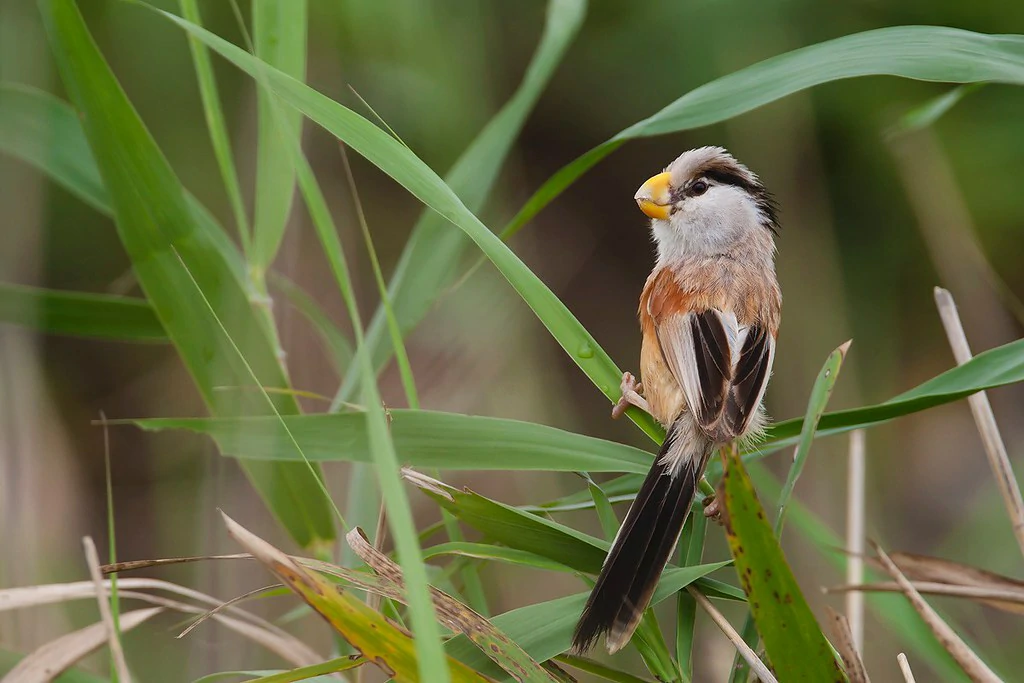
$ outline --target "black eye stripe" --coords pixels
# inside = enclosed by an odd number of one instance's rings
[[[753,194],[760,188],[741,174],[725,169],[709,169],[704,174],[704,176],[720,184],[735,186],[744,189]]]

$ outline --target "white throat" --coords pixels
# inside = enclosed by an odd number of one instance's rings
[[[763,216],[749,194],[738,188],[730,186],[716,186],[703,196],[689,199],[679,204],[668,220],[652,220],[651,229],[658,248],[658,265],[663,266],[688,258],[708,257],[732,252],[755,234],[767,230],[762,224]]]

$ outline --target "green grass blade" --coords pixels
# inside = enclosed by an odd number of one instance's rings
[[[781,539],[786,517],[796,482],[803,470],[809,455],[819,421],[828,403],[850,344],[849,340],[832,352],[826,360],[818,375],[812,388],[798,445],[784,485],[778,499],[778,510],[773,529],[776,538]],[[751,614],[748,614],[741,632],[743,639],[751,648],[756,650],[758,634]],[[749,665],[738,653],[734,660],[731,681],[736,682],[745,681],[749,676]]]
[[[249,683],[293,683],[299,681],[310,683],[315,682],[326,683],[339,679],[326,675],[339,672],[348,671],[367,664],[366,659],[358,656],[342,656],[317,664],[286,671],[265,672],[255,671],[244,671],[222,672],[205,676],[192,683],[212,683],[226,679],[234,679],[240,677],[245,677]]]
[[[973,83],[955,87],[945,93],[922,104],[905,113],[893,127],[887,132],[891,135],[898,135],[913,132],[930,127],[965,97],[983,87],[984,83]]]
[[[274,259],[280,246],[291,210],[295,189],[295,171],[290,146],[301,142],[302,117],[295,111],[276,111],[272,93],[260,88],[258,92],[258,135],[253,245],[249,257],[254,279],[258,286]],[[252,5],[253,38],[256,55],[264,62],[300,81],[305,78],[307,19],[307,0],[254,0]]]
[[[11,154],[34,166],[68,191],[103,214],[113,218],[114,212],[109,195],[85,135],[79,115],[70,105],[39,89],[13,84],[0,84],[0,150]],[[185,196],[194,219],[227,263],[240,285],[246,281],[244,262],[226,233],[205,207],[186,191]]]
[[[258,321],[232,268],[213,235],[223,232],[198,222],[175,175],[121,89],[88,32],[76,5],[69,0],[41,0],[40,4],[56,60],[69,94],[83,113],[83,127],[114,207],[118,231],[142,288],[190,373],[203,399],[215,415],[261,414],[269,411],[262,395],[217,392],[214,387],[251,385],[250,367],[263,387],[287,388],[287,379],[268,339],[265,326]],[[243,463],[243,467],[273,513],[300,545],[317,547],[335,538],[330,508],[320,492],[320,483],[305,465],[290,463]],[[272,398],[277,413],[292,414],[299,412],[295,397],[281,393]],[[241,358],[230,340],[239,340]]]
[[[830,398],[850,344],[849,340],[832,352],[826,360],[813,385],[796,452],[778,501],[778,511],[774,526],[774,533],[781,538],[789,503],[797,481],[806,464],[818,424]]]
[[[391,409],[391,435],[403,462],[416,467],[452,470],[536,470],[540,471],[647,472],[652,455],[639,449],[542,425],[506,419],[438,412]],[[245,459],[302,460],[291,446],[289,433],[294,436],[305,455],[312,461],[372,462],[366,412],[284,416],[284,423],[272,417],[210,418],[159,418],[132,420],[135,425],[150,430],[180,429],[206,434],[215,439],[222,453]]]
[[[614,669],[593,660],[573,655],[559,655],[555,660],[560,664],[564,664],[582,671],[593,674],[603,680],[611,681],[615,683],[651,683],[646,680],[625,672]]]
[[[884,28],[850,35],[802,48],[765,60],[694,89],[651,116],[625,129],[603,144],[591,150],[559,171],[541,186],[501,234],[507,239],[587,171],[627,140],[678,132],[719,123],[805,89],[833,81],[865,76],[886,75],[918,80],[958,83],[994,82],[1024,85],[1024,35],[987,35],[953,28],[926,26],[904,26]]]
[[[737,453],[733,451],[729,456],[729,464],[719,489],[719,496],[724,504],[723,518],[731,552],[757,627],[773,670],[780,681],[819,683],[825,681],[846,681],[846,676],[838,666],[831,649],[793,576],[777,539],[773,532],[751,482]]]
[[[695,599],[686,591],[680,591],[677,597],[676,658],[682,675],[688,680],[693,679],[693,648],[697,605]],[[701,563],[707,527],[707,518],[699,512],[690,514],[680,539],[681,566],[693,566]]]
[[[250,250],[250,230],[240,184],[232,154],[228,130],[219,96],[215,77],[207,48],[194,38],[189,38],[189,45],[194,64],[208,130],[218,166],[235,220],[237,230],[245,252]],[[179,0],[179,4],[184,17],[197,25],[203,25],[197,0]]]
[[[57,182],[85,202],[102,213],[111,214],[109,198],[75,112],[60,100],[40,90],[19,84],[3,83],[0,87],[0,149],[44,171]]]
[[[586,11],[586,0],[550,0],[543,34],[519,88],[468,147],[446,176],[445,181],[471,212],[478,212],[488,197],[515,139],[578,31]],[[442,216],[428,210],[419,219],[401,256],[390,282],[390,297],[401,332],[405,335],[422,320],[443,290],[453,282],[458,261],[470,243],[464,234],[453,231]],[[387,342],[385,310],[379,306],[367,330],[367,338],[375,368],[379,369],[388,361],[392,349]],[[346,396],[354,384],[354,373],[349,373],[344,390]]]
[[[0,284],[0,322],[22,325],[44,333],[136,342],[167,342],[168,338],[149,303],[143,299],[109,295],[59,291],[9,284]]]

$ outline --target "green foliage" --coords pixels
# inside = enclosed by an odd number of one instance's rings
[[[192,376],[201,395],[213,414],[249,415],[269,412],[263,397],[242,393],[226,396],[214,387],[250,385],[252,372],[263,386],[284,388],[289,384],[268,336],[246,296],[244,288],[220,250],[208,227],[196,221],[177,178],[121,89],[85,27],[76,5],[68,0],[42,0],[41,5],[47,30],[64,82],[74,102],[84,112],[83,127],[111,199],[120,236],[142,288]],[[305,465],[280,463],[245,463],[245,470],[273,513],[302,546],[319,546],[335,538],[329,507],[320,492],[317,473]],[[294,397],[280,393],[271,399],[273,413],[294,414],[299,411]]]
[[[594,508],[608,538],[618,526],[612,505],[633,496],[652,456],[643,450],[532,423],[419,410],[409,363],[401,365],[411,410],[383,411],[375,376],[454,281],[471,242],[496,267],[576,364],[609,400],[617,400],[620,369],[564,304],[504,242],[591,168],[627,141],[719,123],[804,89],[847,78],[878,75],[965,84],[904,118],[904,130],[929,125],[983,82],[1024,84],[1024,39],[933,27],[895,27],[851,35],[779,55],[699,87],[581,156],[545,182],[498,237],[477,218],[530,114],[580,28],[586,7],[584,0],[550,0],[543,36],[518,89],[442,179],[408,147],[363,117],[304,84],[307,4],[256,0],[253,7],[255,56],[200,27],[196,1],[181,0],[184,19],[161,13],[188,35],[214,152],[244,249],[240,253],[213,216],[187,193],[105,62],[71,0],[41,0],[40,5],[64,85],[75,108],[25,86],[0,84],[0,149],[34,166],[96,210],[112,217],[146,299],[0,285],[0,319],[50,333],[132,341],[171,341],[213,417],[136,420],[146,430],[182,429],[212,436],[222,454],[236,456],[271,510],[299,543],[323,552],[335,538],[329,502],[313,461],[373,463],[356,482],[375,502],[377,478],[408,585],[409,614],[387,613],[412,625],[416,639],[334,586],[276,571],[342,631],[396,666],[396,680],[480,680],[481,674],[504,680],[507,674],[463,636],[452,638],[442,652],[423,560],[454,556],[445,578],[469,561],[495,562],[548,571],[593,574],[599,571],[609,544],[550,518],[554,511]],[[841,679],[831,651],[790,572],[778,540],[787,509],[802,532],[815,538],[827,533],[791,497],[814,437],[870,426],[1024,379],[1024,340],[991,350],[883,404],[822,414],[842,361],[842,349],[832,354],[815,385],[805,418],[776,423],[751,459],[797,444],[797,457],[780,495],[774,535],[737,454],[722,483],[731,548],[769,658],[782,681]],[[325,197],[300,147],[303,115],[317,123],[404,187],[427,207],[412,232],[364,338],[350,269]],[[450,541],[421,551],[398,465],[448,469],[631,473],[600,485],[584,473],[586,489],[547,506],[522,509],[412,473],[408,474],[454,519],[483,533],[481,542]],[[729,563],[701,563],[706,522],[699,512],[689,519],[680,544],[680,566],[668,566],[652,604],[678,596],[674,659],[651,611],[636,637],[648,669],[663,681],[691,678],[696,604],[683,589],[692,584],[713,599],[744,600],[742,591],[707,576]],[[331,411],[358,394],[363,405],[341,414],[302,415],[280,356],[275,317],[264,295],[269,281],[314,325],[343,381]],[[285,233],[297,181],[354,331],[353,345],[312,297],[269,271]],[[255,78],[258,106],[255,209],[252,241],[208,49]],[[504,655],[526,652],[525,663],[547,662],[566,650],[586,592],[512,610],[490,620],[519,647],[495,647]],[[663,433],[650,417],[631,408],[629,416],[656,441]],[[337,660],[304,673],[319,674],[356,664]],[[373,254],[373,265],[383,291],[383,273]],[[287,671],[266,680],[297,680]],[[903,617],[896,628],[916,628]]]
[[[148,302],[142,299],[119,296],[47,290],[10,284],[0,284],[0,321],[29,327],[46,333],[139,342],[167,342],[167,336]]]
[[[751,611],[773,669],[780,681],[801,681],[814,682],[846,680],[794,577],[740,458],[734,450],[731,454],[719,491],[725,507],[724,522],[736,569],[748,598]]]

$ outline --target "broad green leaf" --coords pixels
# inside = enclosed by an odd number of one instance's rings
[[[718,494],[724,505],[723,520],[736,569],[748,598],[748,602],[773,670],[780,681],[820,683],[824,681],[845,681],[846,677],[840,668],[795,579],[737,452],[732,451]]]
[[[68,191],[106,216],[114,217],[114,209],[82,127],[82,122],[76,111],[66,103],[39,89],[8,83],[0,83],[0,150],[13,155],[34,166]],[[226,262],[240,285],[245,282],[244,262],[226,233],[202,204],[186,191],[186,201],[201,231],[207,234]]]
[[[941,680],[966,681],[966,677],[949,654],[938,642],[903,595],[868,592],[865,599],[879,623],[884,624],[888,632],[904,640],[922,661],[927,661],[932,668],[941,675]],[[825,558],[840,571],[845,571],[846,555],[840,550],[846,546],[843,538],[836,533],[812,511],[801,504],[799,500],[792,500],[790,506],[793,524],[819,548]],[[767,468],[759,463],[752,463],[749,469],[768,498],[775,497],[781,492],[782,485]]]
[[[531,656],[538,661],[545,661],[568,650],[571,644],[572,632],[590,592],[583,592],[577,594],[513,610],[492,618],[494,625],[510,636]],[[728,563],[714,563],[684,568],[669,568],[665,572],[651,602],[653,606],[670,597],[690,584],[725,566]],[[499,680],[506,680],[507,676],[487,659],[469,640],[459,635],[445,646],[448,653],[481,673]]]
[[[407,469],[406,477],[462,521],[485,534],[488,538],[513,548],[536,554],[577,571],[594,574],[599,572],[608,550],[610,543],[545,518],[487,498],[466,489],[461,490]],[[718,581],[702,578],[698,582],[702,590],[710,597],[744,601],[742,591]]]
[[[796,482],[802,472],[807,461],[818,424],[830,398],[851,341],[848,341],[832,352],[819,372],[812,388],[798,445],[784,485],[778,499],[778,510],[773,529],[776,538],[780,539]],[[738,654],[735,658],[730,680],[736,683],[746,681],[749,676],[749,664]],[[741,632],[744,640],[751,648],[756,650],[758,633],[752,618],[752,614],[748,614]]]
[[[516,470],[618,472],[647,472],[653,456],[642,450],[537,424],[505,419],[437,412],[397,409],[390,411],[392,436],[403,463],[422,468],[481,470],[487,469]],[[181,429],[206,434],[215,439],[222,453],[246,459],[300,460],[301,456],[290,441],[293,435],[306,457],[313,461],[370,461],[366,413],[351,413],[284,416],[283,422],[274,417],[210,418],[157,418],[130,421],[146,430]]]
[[[543,34],[522,81],[515,93],[472,142],[445,177],[445,182],[471,212],[479,212],[490,193],[513,143],[582,23],[586,8],[586,0],[550,0]],[[452,229],[443,216],[428,209],[419,219],[406,244],[390,283],[390,297],[395,316],[403,333],[407,333],[417,325],[429,311],[442,291],[454,281],[460,257],[471,243],[465,235]],[[389,360],[392,348],[387,342],[384,311],[379,306],[367,331],[367,339],[375,368],[379,370]],[[350,392],[355,376],[351,373],[339,395]]]
[[[630,126],[561,169],[538,189],[502,233],[503,238],[510,237],[588,170],[628,140],[677,132],[719,123],[810,87],[839,80],[863,76],[886,75],[919,80],[955,83],[995,82],[1022,85],[1024,81],[1024,35],[988,35],[952,28],[928,26],[904,26],[878,29],[850,35],[799,49],[767,59],[701,86],[685,94],[655,114]]]
[[[239,181],[232,154],[228,129],[221,105],[214,73],[207,48],[193,38],[189,38],[189,45],[192,55],[209,135],[218,166],[234,216],[238,233],[248,253],[250,236],[245,206]],[[178,0],[183,16],[194,23],[202,25],[201,16],[197,0]]]
[[[280,110],[272,100],[272,94],[261,88],[257,91],[258,107],[258,129],[254,229],[251,253],[249,257],[255,280],[259,283],[275,258],[283,237],[295,194],[295,170],[290,146],[298,144],[301,139],[302,118],[297,112]],[[252,4],[253,39],[256,55],[262,60],[301,82],[305,78],[307,18],[307,0],[255,0]]]
[[[177,178],[120,87],[89,34],[76,5],[70,0],[40,0],[44,21],[65,86],[82,114],[83,128],[110,195],[119,234],[140,283],[157,316],[178,351],[211,412],[221,415],[267,414],[268,398],[246,392],[218,393],[214,387],[252,385],[254,373],[259,385],[283,389],[289,385],[263,325],[259,322],[231,266],[218,246],[215,229],[197,222]],[[243,467],[275,516],[302,546],[320,546],[334,538],[333,522],[316,475],[306,464],[245,462]],[[294,396],[279,393],[269,399],[277,413],[294,414],[299,410]]]
[[[534,311],[553,336],[610,401],[618,401],[621,373],[610,358],[566,307],[508,247],[470,212],[454,192],[427,166],[407,148],[372,123],[338,103],[257,59],[239,48],[201,28],[172,15],[160,12],[162,16],[177,24],[247,73],[260,79],[260,85],[271,89],[283,100],[326,129],[398,182],[420,200],[467,233]],[[661,438],[663,431],[650,416],[632,408],[627,415],[655,438]]]
[[[0,283],[0,322],[22,325],[45,333],[141,342],[168,342],[162,326],[147,301],[130,297],[51,290]]]
[[[416,647],[411,636],[393,624],[363,602],[317,573],[308,571],[292,558],[245,529],[225,515],[224,519],[230,535],[244,548],[319,614],[355,648],[384,671],[390,674],[397,683],[416,683],[420,681]],[[483,683],[483,677],[449,657],[447,663],[452,683],[471,682]]]

